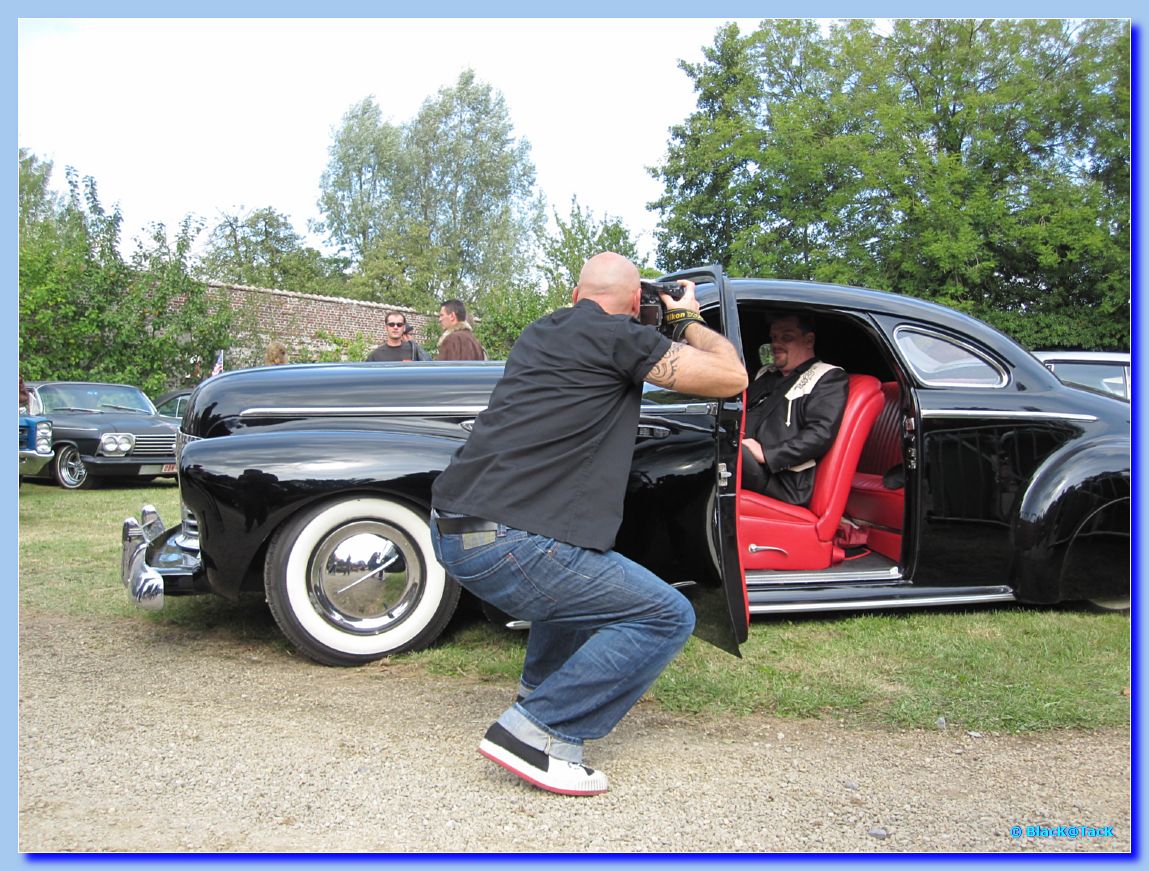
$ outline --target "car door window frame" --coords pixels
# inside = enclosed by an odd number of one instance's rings
[[[905,369],[924,387],[953,387],[965,389],[977,389],[996,390],[1006,387],[1010,381],[1009,370],[981,349],[969,342],[948,333],[917,324],[903,324],[895,328],[894,337],[897,349],[905,364]],[[968,354],[978,363],[982,364],[997,376],[993,383],[955,379],[947,379],[943,374],[927,372],[917,364],[912,354],[908,350],[911,334],[943,342]]]

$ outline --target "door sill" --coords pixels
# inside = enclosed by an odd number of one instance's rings
[[[916,587],[911,584],[830,584],[817,587],[802,587],[786,589],[757,587],[749,590],[750,614],[769,614],[843,610],[860,610],[914,607],[933,607],[1016,602],[1013,590],[1007,586],[959,587]]]

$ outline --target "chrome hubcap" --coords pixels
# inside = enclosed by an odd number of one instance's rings
[[[81,485],[87,477],[87,471],[77,449],[70,447],[64,449],[58,466],[63,485],[73,487]]]
[[[418,602],[424,586],[422,561],[419,552],[407,535],[392,525],[376,520],[360,520],[335,528],[319,544],[312,557],[308,571],[307,588],[313,607],[327,621],[341,630],[361,635],[372,635],[388,631],[407,617]]]

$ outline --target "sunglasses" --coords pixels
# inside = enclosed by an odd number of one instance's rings
[[[386,325],[388,327],[403,327],[407,325],[404,323],[387,322]]]

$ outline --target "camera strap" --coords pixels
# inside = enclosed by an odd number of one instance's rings
[[[660,329],[663,333],[674,341],[681,341],[686,330],[691,323],[698,323],[706,327],[706,323],[700,314],[686,309],[673,309],[665,313]]]

